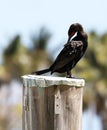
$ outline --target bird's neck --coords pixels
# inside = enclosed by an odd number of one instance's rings
[[[77,34],[78,35],[71,40],[78,40],[87,41],[88,37],[86,33],[83,31],[79,32],[81,31],[78,31]]]

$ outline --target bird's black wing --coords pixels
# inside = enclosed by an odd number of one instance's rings
[[[62,68],[66,65],[73,61],[77,56],[78,54],[79,56],[79,54],[83,48],[83,42],[81,41],[72,41],[66,44],[65,45],[64,47],[57,57],[55,61],[52,65],[51,68],[52,72],[57,71],[57,70]]]

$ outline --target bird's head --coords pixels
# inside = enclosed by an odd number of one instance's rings
[[[69,42],[71,38],[75,35],[76,32],[81,31],[79,32],[83,31],[83,29],[82,25],[78,23],[76,23],[72,24],[69,28],[68,33],[68,42]]]

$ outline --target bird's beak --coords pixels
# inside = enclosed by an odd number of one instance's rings
[[[69,43],[71,38],[69,35],[67,43]]]

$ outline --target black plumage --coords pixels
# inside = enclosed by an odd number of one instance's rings
[[[67,72],[67,77],[72,77],[71,72],[71,71],[75,66],[80,59],[81,59],[85,52],[87,48],[88,44],[88,37],[86,33],[85,33],[81,24],[77,23],[71,25],[68,31],[68,40],[67,42],[64,46],[64,47],[57,57],[53,64],[47,69],[42,70],[33,72],[32,74],[35,74],[40,75],[44,73],[46,73],[50,71],[51,73],[51,74],[55,72],[62,73]],[[76,32],[78,34],[71,40],[72,36],[73,37]]]

